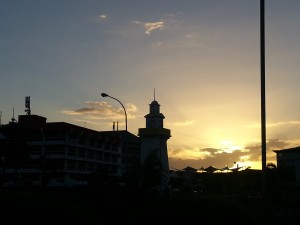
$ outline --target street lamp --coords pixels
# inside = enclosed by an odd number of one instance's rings
[[[111,96],[105,93],[101,93],[101,96],[104,97],[109,97],[116,100],[117,101],[121,104],[124,110],[125,116],[125,120],[126,130],[127,132],[127,113],[125,108],[121,101],[118,100],[118,99]]]

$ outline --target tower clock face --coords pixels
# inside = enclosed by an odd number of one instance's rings
[[[155,120],[152,119],[148,121],[148,127],[151,128],[155,126]]]

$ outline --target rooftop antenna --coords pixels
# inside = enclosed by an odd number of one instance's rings
[[[31,114],[30,103],[30,96],[26,96],[25,99],[25,106],[26,110],[25,108],[26,115],[30,115]]]
[[[14,106],[13,109],[13,118],[12,116],[11,120],[12,123],[16,122],[16,119],[14,117]]]
[[[155,87],[154,89],[154,102],[155,100]]]

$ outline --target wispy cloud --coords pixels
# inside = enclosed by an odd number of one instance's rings
[[[171,151],[169,152],[169,156],[172,157],[184,159],[192,159],[194,158],[203,159],[212,155],[212,153],[208,151],[202,151],[197,148],[186,146],[180,146],[182,147],[177,147],[176,150]]]
[[[102,14],[97,17],[103,20],[107,19],[107,15],[103,14]]]
[[[161,22],[146,23],[145,22],[144,26],[146,29],[145,33],[148,34],[150,34],[151,31],[158,29],[163,29],[164,25],[164,22],[160,21]]]
[[[175,121],[174,126],[186,126],[191,125],[195,123],[195,121],[186,121],[182,122],[176,122]]]
[[[87,116],[92,119],[122,119],[124,118],[124,109],[122,108],[115,107],[105,101],[99,102],[98,102],[87,101],[83,103],[87,105],[90,107],[85,107],[73,110],[66,110],[62,111],[63,114],[72,115],[80,115]],[[129,102],[126,106],[126,110],[128,118],[136,118],[135,113],[137,111],[137,107],[133,104]]]
[[[147,22],[135,21],[131,21],[134,23],[140,25],[142,25],[145,30],[145,33],[149,35],[150,35],[152,31],[159,29],[163,29],[165,25],[163,21],[151,22]]]
[[[272,123],[267,123],[266,126],[269,127],[273,127],[287,125],[299,125],[300,123],[300,121],[282,121],[278,122]],[[247,125],[247,127],[252,128],[256,128],[261,126],[261,124],[259,123],[252,123],[254,124]]]
[[[300,121],[285,121],[287,122],[283,122],[271,123],[267,124],[267,127],[271,127],[283,125],[296,125],[300,124]]]

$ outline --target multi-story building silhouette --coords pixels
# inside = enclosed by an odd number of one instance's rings
[[[128,171],[136,162],[140,160],[140,141],[138,137],[126,131],[97,131],[63,122],[47,122],[45,117],[28,114],[19,116],[18,121],[15,120],[6,125],[2,125],[0,129],[1,136],[0,155],[1,185],[16,185],[49,186],[84,186],[91,185],[96,178],[105,176],[124,177]]]

